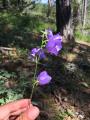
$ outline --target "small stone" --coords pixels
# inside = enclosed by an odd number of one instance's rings
[[[77,112],[74,114],[79,115],[79,113]]]
[[[79,118],[84,119],[84,115],[81,115],[80,113]]]
[[[66,102],[69,100],[65,97],[64,99],[63,97],[63,101]]]

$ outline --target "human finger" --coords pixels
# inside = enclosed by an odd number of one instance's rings
[[[4,119],[11,114],[13,114],[17,112],[17,111],[24,110],[22,109],[29,107],[27,106],[32,106],[31,101],[28,99],[21,99],[23,100],[18,100],[14,102],[9,103],[5,105],[2,105],[0,108],[0,119]]]
[[[40,112],[38,108],[34,106],[33,106],[27,110],[19,116],[16,120],[35,120],[38,116]]]

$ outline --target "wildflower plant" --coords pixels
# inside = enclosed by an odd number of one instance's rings
[[[59,34],[55,34],[54,36],[53,32],[49,29],[48,30],[42,31],[42,38],[41,45],[38,49],[37,47],[35,48],[34,48],[30,51],[29,52],[28,58],[29,58],[33,61],[35,62],[35,69],[34,76],[32,80],[32,90],[30,98],[32,99],[33,91],[34,93],[34,88],[38,85],[45,85],[50,83],[52,79],[52,78],[48,73],[47,71],[41,71],[37,77],[37,71],[39,60],[47,58],[46,57],[46,55],[44,51],[48,52],[49,54],[57,56],[59,53],[59,52],[62,48],[62,38]]]

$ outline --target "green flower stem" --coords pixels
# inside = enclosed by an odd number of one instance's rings
[[[33,84],[31,93],[30,98],[31,100],[32,98],[35,87],[38,85],[38,81],[36,79],[37,70],[39,61],[39,57],[36,56],[36,61],[34,62],[36,62],[34,75],[33,80]],[[47,40],[42,39],[42,40],[40,48],[43,49],[41,48],[45,47],[45,45],[47,41]],[[45,35],[45,34],[44,32],[43,35],[43,39]]]
[[[30,98],[31,99],[32,99],[33,93],[36,86],[38,85],[38,81],[36,80],[36,76],[38,65],[39,58],[37,56],[36,58],[36,62],[34,75],[33,80],[33,84],[31,93]]]
[[[45,47],[47,40],[43,39],[46,37],[46,33],[45,32],[41,32],[43,33],[42,38],[40,49],[41,47],[41,49]]]
[[[33,80],[37,79],[36,78],[37,69],[38,65],[38,61],[39,61],[36,55],[36,64],[35,69],[34,76]]]
[[[35,81],[33,84],[31,93],[30,98],[31,100],[34,92],[35,87],[38,85],[38,81]]]

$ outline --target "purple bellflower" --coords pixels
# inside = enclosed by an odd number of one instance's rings
[[[46,57],[46,56],[43,50],[41,48],[38,52],[38,55],[40,59],[45,59]]]
[[[62,48],[62,38],[59,34],[53,35],[51,30],[48,30],[48,34],[47,35],[48,41],[46,45],[46,50],[47,48],[48,52],[57,56],[59,52]]]
[[[39,56],[40,60],[41,59],[47,58],[46,57],[43,50],[40,48],[33,48],[30,53],[29,55],[33,56],[31,57]]]
[[[40,50],[40,48],[33,48],[31,51],[31,56],[35,57]]]
[[[52,31],[49,29],[45,32],[47,32],[47,38],[50,39],[53,35]]]
[[[50,77],[46,71],[41,72],[38,76],[37,79],[39,81],[39,85],[44,85],[48,84],[51,80],[52,79],[51,76]]]

